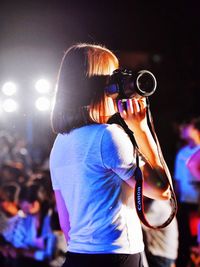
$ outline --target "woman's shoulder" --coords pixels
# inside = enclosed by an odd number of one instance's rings
[[[62,153],[63,150],[65,150],[66,144],[72,143],[75,139],[76,141],[79,139],[83,140],[83,137],[92,138],[92,136],[96,136],[98,134],[99,137],[104,136],[104,138],[106,137],[110,139],[116,139],[117,137],[121,138],[124,135],[126,135],[123,129],[119,125],[115,124],[93,124],[85,126],[75,129],[71,132],[70,133],[58,134],[54,142],[50,155],[50,161],[54,154],[55,155]]]
[[[63,143],[74,136],[76,137],[82,134],[84,134],[88,132],[91,134],[92,132],[96,132],[100,131],[105,132],[103,131],[110,132],[123,132],[123,130],[120,125],[114,124],[97,124],[99,123],[95,124],[86,125],[82,127],[74,129],[69,133],[62,133],[64,134],[59,133],[55,139],[53,147],[56,146],[61,146],[62,148]]]
[[[70,145],[68,144],[78,140],[83,140],[84,136],[88,138],[95,134],[96,132],[100,132],[100,131],[104,132],[104,130],[110,125],[104,124],[89,124],[91,125],[87,125],[77,128],[76,128],[69,132],[71,133],[59,133],[56,137],[54,141],[52,149],[51,148],[50,159],[55,154],[60,153],[64,150],[65,150],[66,145]]]

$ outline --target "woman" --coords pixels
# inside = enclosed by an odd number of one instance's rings
[[[191,123],[191,135],[193,139],[194,143],[193,141],[194,152],[193,153],[187,161],[187,166],[192,174],[196,179],[196,182],[199,182],[200,178],[200,117],[196,117],[198,118],[193,119]],[[195,182],[195,179],[194,180]]]
[[[41,192],[41,189],[39,185],[32,183],[34,184],[26,185],[21,188],[19,195],[19,207],[23,213],[23,217],[21,225],[15,229],[14,241],[14,245],[18,250],[19,257],[17,266],[22,266],[26,265],[32,267],[37,266],[47,266],[47,263],[53,258],[56,245],[56,237],[53,232],[51,226],[51,211],[47,202],[41,200],[40,196]]]
[[[68,49],[63,58],[59,72],[55,102],[52,117],[52,124],[54,132],[58,134],[53,147],[50,158],[50,168],[53,187],[55,194],[61,227],[68,242],[67,258],[64,264],[65,267],[92,266],[142,266],[141,254],[143,247],[142,235],[140,223],[136,213],[133,196],[135,184],[134,176],[135,162],[133,146],[129,138],[122,128],[115,124],[107,124],[108,119],[119,109],[121,115],[134,133],[140,150],[149,163],[144,165],[143,170],[149,175],[145,179],[144,195],[159,199],[169,199],[169,187],[167,178],[160,163],[155,143],[147,125],[146,112],[146,103],[144,98],[138,100],[134,99],[127,100],[127,110],[123,106],[121,101],[116,102],[105,94],[104,89],[109,77],[118,66],[118,60],[112,52],[102,46],[86,44],[77,44]]]

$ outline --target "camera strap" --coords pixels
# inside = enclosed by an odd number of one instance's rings
[[[144,209],[143,192],[143,174],[140,168],[139,163],[139,156],[140,154],[137,143],[135,139],[134,134],[129,128],[125,121],[124,120],[120,115],[120,113],[116,113],[109,119],[108,123],[115,123],[121,126],[127,134],[129,137],[135,149],[136,163],[136,168],[134,173],[135,181],[136,179],[135,192],[135,203],[136,209],[138,216],[143,224],[148,227],[154,229],[160,229],[165,227],[170,224],[173,219],[176,215],[177,211],[177,203],[176,198],[171,181],[170,176],[169,171],[163,157],[159,143],[154,128],[152,118],[149,107],[149,103],[147,102],[148,113],[149,119],[151,126],[153,135],[155,139],[158,149],[158,154],[164,169],[167,175],[169,182],[171,196],[170,200],[171,212],[168,218],[165,222],[160,225],[156,225],[156,226],[150,224],[145,215]]]

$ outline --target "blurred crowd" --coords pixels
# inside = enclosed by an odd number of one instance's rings
[[[0,228],[0,267],[6,267],[41,266],[45,267],[50,266],[54,267],[61,266],[63,261],[66,250],[66,242],[63,234],[60,228],[58,218],[53,191],[51,184],[50,175],[48,167],[48,153],[39,150],[32,152],[27,145],[24,139],[20,137],[13,137],[7,133],[1,131],[0,136]]]
[[[64,260],[67,247],[66,241],[59,225],[59,221],[55,203],[54,194],[52,188],[48,163],[49,151],[45,151],[40,147],[30,148],[24,139],[20,137],[14,137],[4,132],[0,132],[0,267],[19,267],[27,266],[56,267],[61,266]],[[159,266],[166,267],[178,266],[187,267],[200,266],[200,233],[198,233],[198,226],[200,232],[200,178],[193,175],[192,164],[188,165],[188,161],[192,155],[200,150],[200,117],[191,121],[182,123],[178,126],[179,140],[179,146],[175,157],[174,166],[174,181],[178,202],[178,206],[179,210],[177,216],[171,224],[166,228],[157,231],[143,227],[146,249],[146,266],[153,267]],[[157,224],[161,223],[163,218],[171,211],[168,203],[147,200],[146,206],[146,212],[151,222]]]
[[[178,128],[179,140],[179,148],[177,148],[177,152],[175,157],[174,172],[174,182],[178,204],[178,211],[177,215],[179,230],[179,253],[178,262],[180,266],[195,266],[200,267],[200,117],[195,117],[181,123]],[[188,265],[188,258],[190,262]]]

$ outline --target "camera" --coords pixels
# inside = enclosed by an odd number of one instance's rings
[[[155,77],[151,72],[147,70],[143,70],[136,72],[132,70],[128,69],[116,69],[110,77],[107,85],[105,88],[105,92],[106,94],[114,99],[128,99],[136,97],[137,98],[143,97],[147,97],[151,95],[155,92],[157,86],[157,82]]]

